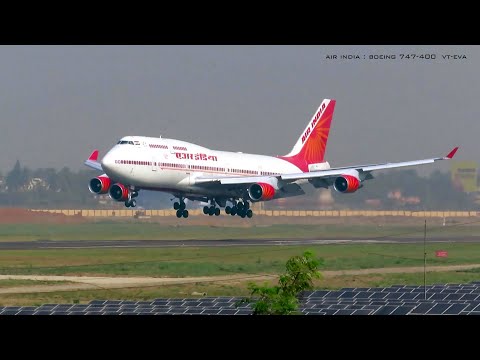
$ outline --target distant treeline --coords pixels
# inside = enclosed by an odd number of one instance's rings
[[[480,208],[476,201],[477,193],[467,194],[452,182],[450,174],[434,170],[429,177],[420,177],[414,168],[406,170],[396,170],[376,174],[375,179],[364,182],[362,188],[351,194],[341,194],[331,189],[329,196],[320,196],[322,191],[306,185],[306,195],[272,201],[264,204],[266,209],[284,208],[297,209],[349,209],[420,210],[467,210],[474,211]],[[74,209],[97,208],[122,208],[124,204],[112,201],[106,194],[100,196],[90,193],[88,185],[90,179],[100,174],[96,171],[87,169],[74,172],[67,167],[58,170],[51,168],[42,168],[34,170],[24,167],[17,161],[13,169],[4,175],[0,171],[0,206],[38,208],[70,208]],[[137,203],[140,208],[151,209],[171,208],[173,195],[152,191],[141,191]]]

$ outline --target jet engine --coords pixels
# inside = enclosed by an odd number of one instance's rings
[[[111,179],[105,174],[91,179],[89,183],[89,188],[90,192],[97,194],[105,194],[108,192],[111,185]]]
[[[110,198],[117,201],[125,201],[129,199],[129,189],[125,186],[123,184],[117,183],[113,185],[112,185],[110,189],[109,194]]]
[[[275,189],[272,185],[265,183],[255,183],[250,186],[248,190],[248,194],[251,200],[254,201],[265,201],[270,200],[274,197],[275,193]]]
[[[360,186],[360,182],[359,178],[356,177],[351,175],[342,175],[338,177],[337,177],[334,182],[334,189],[339,192],[342,193],[352,193],[356,191]]]

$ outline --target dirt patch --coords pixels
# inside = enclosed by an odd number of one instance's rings
[[[0,224],[22,224],[26,223],[37,224],[68,224],[83,223],[87,221],[82,215],[68,216],[63,214],[59,214],[47,212],[37,211],[32,211],[27,209],[19,208],[0,208]]]

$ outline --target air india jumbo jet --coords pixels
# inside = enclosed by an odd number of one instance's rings
[[[309,183],[315,188],[327,188],[331,186],[340,193],[353,193],[363,186],[363,182],[373,178],[372,171],[426,164],[453,158],[458,148],[456,146],[447,156],[414,161],[361,165],[332,168],[324,158],[336,100],[325,99],[321,104],[289,153],[283,156],[270,156],[213,150],[187,142],[160,137],[128,136],[122,138],[99,162],[97,149],[89,157],[84,164],[104,173],[90,180],[89,189],[94,194],[108,194],[114,200],[125,203],[125,207],[134,207],[140,190],[155,190],[170,193],[179,200],[174,203],[177,217],[188,217],[185,199],[204,202],[211,205],[203,207],[204,214],[220,216],[220,207],[225,209],[226,214],[251,218],[253,214],[249,202],[256,202],[301,195],[305,193],[302,187]]]

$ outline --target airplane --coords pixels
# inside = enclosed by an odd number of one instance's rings
[[[155,190],[172,194],[178,200],[173,205],[177,218],[187,218],[189,214],[186,208],[185,199],[207,203],[203,208],[204,214],[211,216],[220,216],[220,208],[224,208],[226,214],[250,218],[254,215],[249,203],[252,203],[305,194],[304,186],[310,184],[315,188],[330,188],[341,193],[353,193],[362,187],[364,182],[373,178],[372,172],[380,170],[427,164],[442,160],[452,159],[459,147],[453,148],[446,156],[412,161],[348,166],[332,168],[324,158],[336,101],[332,99],[324,99],[289,153],[283,156],[273,156],[214,150],[188,142],[160,137],[126,136],[122,138],[98,162],[98,150],[94,150],[84,164],[104,173],[90,180],[88,189],[95,194],[109,194],[111,199],[124,203],[126,207],[136,207],[136,198],[141,190]]]

